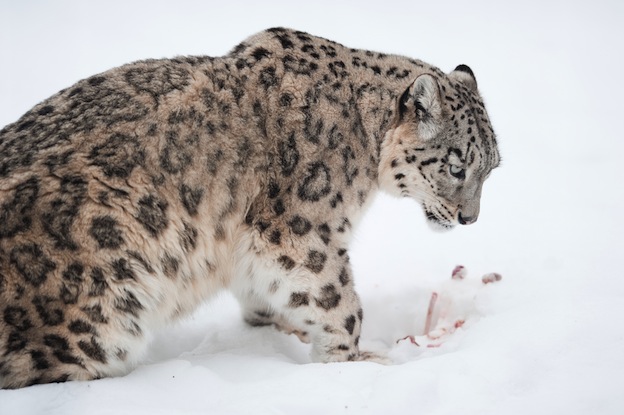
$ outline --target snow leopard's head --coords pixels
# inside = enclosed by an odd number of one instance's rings
[[[392,125],[385,135],[382,145],[379,173],[381,187],[393,195],[404,197],[413,197],[422,204],[428,223],[437,229],[449,229],[458,224],[467,225],[475,222],[479,215],[481,191],[485,180],[500,162],[496,139],[482,100],[477,90],[477,82],[469,66],[461,65],[445,77],[429,73],[419,75],[397,100],[395,117]]]

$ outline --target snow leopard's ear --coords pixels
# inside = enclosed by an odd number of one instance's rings
[[[412,84],[405,90],[399,100],[398,110],[399,120],[401,121],[407,118],[415,118],[417,123],[418,133],[419,137],[423,140],[428,140],[433,138],[441,131],[442,127],[441,119],[442,117],[442,108],[438,81],[431,74],[422,74],[416,78]]]
[[[450,79],[455,80],[460,82],[473,91],[477,91],[477,83],[476,78],[471,68],[466,65],[462,64],[458,66],[448,75]]]

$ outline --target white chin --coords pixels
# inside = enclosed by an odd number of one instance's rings
[[[428,225],[433,231],[441,233],[446,232],[447,232],[453,229],[454,225],[442,223],[434,220],[427,219],[426,221]]]

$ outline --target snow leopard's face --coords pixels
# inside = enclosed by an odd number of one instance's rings
[[[458,224],[467,225],[475,222],[479,216],[481,191],[485,180],[500,161],[495,135],[476,87],[476,81],[469,67],[461,65],[445,79],[440,79],[428,74],[420,75],[399,99],[394,125],[387,133],[383,143],[380,167],[380,180],[382,188],[395,195],[413,197],[422,204],[428,223],[436,229],[449,229]]]

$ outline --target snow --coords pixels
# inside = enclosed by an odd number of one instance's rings
[[[624,276],[622,271],[624,192],[620,159],[624,147],[621,122],[624,3],[615,0],[498,2],[494,1],[364,1],[264,2],[136,1],[81,2],[77,0],[19,2],[0,0],[0,126],[12,122],[37,102],[84,77],[133,60],[185,54],[221,55],[251,33],[276,25],[293,27],[352,46],[417,57],[449,71],[462,62],[473,68],[499,138],[503,162],[484,186],[481,215],[477,224],[437,235],[429,230],[419,207],[413,202],[380,196],[364,219],[350,252],[357,286],[365,309],[362,348],[388,354],[394,364],[356,363],[312,364],[308,356],[309,346],[269,328],[249,328],[242,323],[236,302],[226,293],[201,308],[190,319],[157,334],[145,362],[127,376],[96,381],[46,385],[0,392],[0,414],[278,414],[407,413],[430,414],[624,414],[624,326],[620,319],[624,310]],[[430,294],[448,284],[454,265],[466,265],[470,279],[493,271],[503,275],[502,281],[478,288],[462,311],[467,323],[445,338],[439,348],[418,347],[399,338],[422,334]]]

